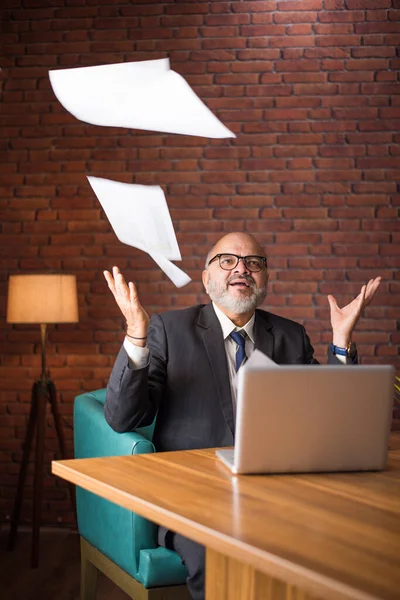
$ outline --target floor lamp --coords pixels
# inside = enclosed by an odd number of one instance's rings
[[[66,459],[65,443],[60,414],[57,403],[55,385],[50,379],[46,366],[46,326],[51,323],[73,323],[78,321],[76,279],[74,275],[58,274],[42,274],[38,275],[12,275],[9,279],[7,315],[7,323],[32,324],[40,324],[41,336],[41,377],[33,384],[29,419],[23,449],[23,456],[19,474],[17,490],[12,516],[8,544],[9,551],[13,549],[17,532],[25,482],[33,439],[36,429],[36,442],[34,462],[34,480],[31,566],[37,568],[39,561],[39,537],[42,496],[46,405],[49,400],[55,425],[61,456]],[[70,489],[72,505],[75,511],[74,493],[71,485]]]

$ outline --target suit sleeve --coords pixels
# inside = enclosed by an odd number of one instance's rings
[[[132,369],[129,365],[129,358],[123,345],[120,350],[111,373],[107,388],[104,412],[108,424],[116,431],[121,433],[151,424],[157,413],[165,388],[168,353],[167,338],[163,322],[159,315],[153,315],[151,319],[148,334],[148,344],[150,352],[150,360],[149,365],[141,369]]]
[[[314,358],[313,353],[314,355],[314,350],[309,337],[304,327],[302,325],[301,327],[303,335],[304,355],[304,364],[319,364],[319,362]]]

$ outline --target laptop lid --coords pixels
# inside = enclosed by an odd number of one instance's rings
[[[234,464],[236,473],[274,473],[375,470],[383,469],[386,464],[392,415],[394,368],[386,365],[370,366],[306,366],[302,365],[273,367],[267,369],[249,365],[239,370]]]

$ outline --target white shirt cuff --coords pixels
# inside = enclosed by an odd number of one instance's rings
[[[130,368],[134,370],[138,370],[146,367],[149,363],[149,349],[147,346],[145,347],[136,346],[125,337],[123,344],[129,358],[129,364]]]
[[[346,361],[347,357],[343,355],[337,354],[335,354],[336,358],[343,364],[347,364]]]

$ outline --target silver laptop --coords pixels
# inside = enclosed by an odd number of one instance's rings
[[[241,369],[238,374],[238,396],[236,426],[235,449],[217,449],[216,454],[235,474],[254,473],[298,473],[377,470],[384,470],[387,460],[393,403],[394,377],[395,371],[393,367],[384,365],[374,366],[278,366],[271,368],[250,367]]]

